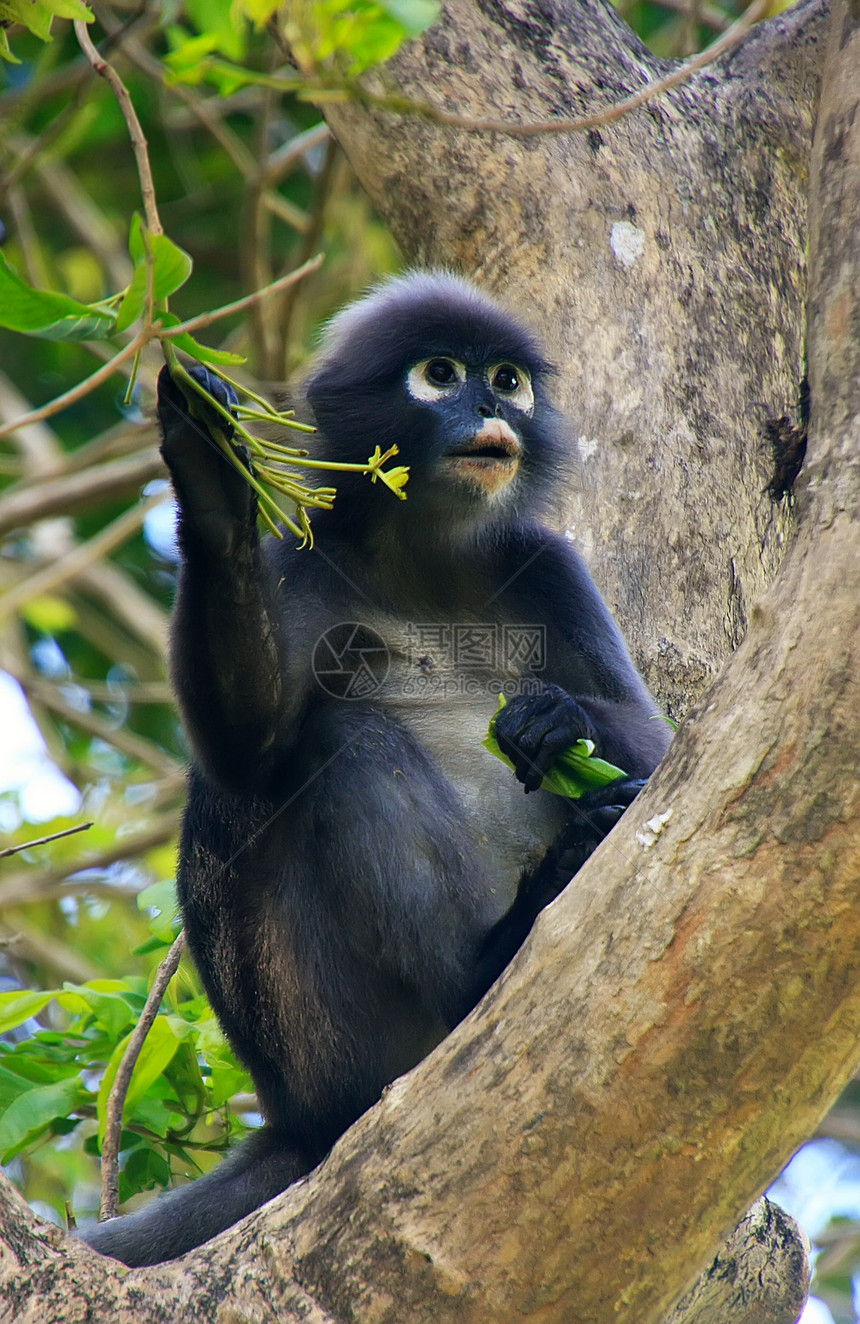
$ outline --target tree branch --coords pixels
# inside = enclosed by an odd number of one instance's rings
[[[144,133],[130,96],[124,84],[111,65],[101,56],[91,40],[85,22],[76,19],[74,23],[75,35],[82,50],[95,72],[107,81],[117,101],[127,125],[135,157],[147,227],[150,233],[160,235],[164,233],[158,212],[155,190]]]
[[[165,476],[165,469],[157,449],[153,446],[125,458],[91,466],[81,472],[9,489],[0,498],[0,535],[52,516],[73,514],[81,510],[89,510],[101,504],[136,496],[143,485],[152,479]]]
[[[749,31],[767,12],[771,0],[754,1],[723,35],[704,50],[664,76],[625,98],[601,110],[572,118],[553,118],[526,123],[502,118],[479,118],[446,110],[429,102],[353,90],[352,95],[374,109],[416,115],[443,126],[462,129],[475,133],[497,133],[520,138],[528,138],[554,134],[579,133],[608,125],[641,108],[663,94],[688,82],[695,74],[729,54]]]
[[[140,1018],[131,1036],[110,1091],[107,1106],[107,1122],[102,1151],[102,1177],[101,1220],[116,1217],[119,1201],[119,1153],[124,1105],[133,1072],[146,1038],[155,1020],[170,981],[176,973],[185,945],[184,929],[178,934],[165,958],[160,964]]]
[[[0,849],[0,859],[10,857],[15,854],[41,846],[62,838],[82,832],[92,828],[93,821],[83,823],[10,847]]]

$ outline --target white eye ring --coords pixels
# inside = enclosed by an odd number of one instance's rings
[[[416,364],[409,370],[406,381],[408,393],[415,399],[424,402],[433,403],[441,397],[455,392],[466,379],[466,369],[464,364],[446,355],[437,355]],[[451,380],[437,381],[433,379],[433,369],[437,364],[440,369],[443,365],[450,369]]]
[[[530,414],[534,407],[534,395],[530,375],[525,369],[510,361],[503,361],[490,367],[487,374],[489,384],[494,393],[521,411]],[[502,389],[497,383],[497,378],[500,372],[505,369],[511,370],[514,374],[518,384],[514,390]]]

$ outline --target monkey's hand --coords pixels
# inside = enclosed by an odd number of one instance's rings
[[[498,711],[495,718],[495,737],[502,752],[514,765],[515,773],[527,792],[538,789],[559,754],[580,739],[596,740],[596,735],[593,723],[583,708],[558,686],[547,684],[538,695],[521,695],[514,698]]]
[[[549,852],[539,869],[524,884],[525,895],[521,900],[536,914],[556,898],[600,843],[616,824],[647,782],[642,779],[620,778],[571,802],[572,819]]]
[[[232,424],[199,397],[192,406],[166,367],[161,370],[158,381],[158,416],[162,434],[161,453],[169,469],[180,506],[182,528],[192,528],[211,552],[229,555],[235,539],[236,528],[253,526],[256,514],[256,494],[213,439],[212,429],[219,428],[228,441],[233,434]],[[227,409],[232,410],[238,402],[234,389],[203,365],[194,365],[188,372]],[[247,452],[238,446],[236,450],[241,462],[250,467]]]

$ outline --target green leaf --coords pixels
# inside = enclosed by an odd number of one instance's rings
[[[156,913],[149,918],[149,927],[155,937],[170,944],[176,936],[175,923],[178,907],[175,879],[171,876],[145,887],[137,896],[137,906],[140,911],[154,910]]]
[[[214,349],[201,344],[187,332],[171,338],[171,344],[196,359],[203,362],[240,365],[247,361],[246,357],[229,351]],[[180,325],[180,319],[171,313],[162,313],[159,318],[164,328],[171,328]]]
[[[203,345],[197,341],[188,333],[183,333],[182,335],[174,337],[171,342],[178,349],[198,360],[207,363],[230,365],[241,365],[247,361],[246,356],[241,355],[228,351],[216,349]],[[161,319],[166,323],[166,317]]]
[[[541,789],[569,798],[578,799],[588,792],[627,775],[623,770],[601,759],[594,757],[594,745],[592,741],[581,739],[557,756],[549,772],[541,781]],[[499,695],[499,707],[490,722],[487,737],[482,743],[487,750],[513,770],[515,764],[501,751],[495,736],[495,726],[498,713],[507,705],[504,696]]]
[[[118,981],[97,981],[101,987],[80,986],[69,983],[63,986],[67,992],[80,998],[90,1010],[96,1020],[104,1029],[109,1039],[115,1041],[128,1027],[135,1024],[146,1000],[141,995],[134,993]],[[118,985],[112,988],[111,983]]]
[[[436,0],[381,0],[381,8],[404,27],[412,38],[419,35],[439,19],[440,5]]]
[[[164,1139],[170,1130],[175,1130],[177,1126],[177,1118],[175,1112],[168,1108],[162,1100],[151,1095],[137,1100],[134,1107],[134,1119],[137,1124],[146,1128],[146,1130]]]
[[[100,305],[84,304],[62,293],[36,290],[23,280],[0,252],[0,326],[21,333],[52,340],[104,339],[115,330],[115,315]]]
[[[241,61],[245,58],[246,44],[246,25],[239,21],[234,0],[185,0],[184,9],[199,32],[215,39],[215,48],[228,58],[235,61]]]
[[[35,35],[44,41],[51,40],[51,21],[55,17],[92,22],[94,17],[88,7],[79,0],[17,0],[0,0],[0,20],[6,25],[17,24],[25,27]]]
[[[123,1202],[141,1191],[166,1187],[170,1179],[170,1168],[165,1158],[148,1146],[142,1146],[133,1150],[125,1163],[120,1175],[120,1197]]]
[[[56,996],[54,991],[16,991],[0,993],[0,1034],[4,1034],[17,1027],[38,1014]]]
[[[0,26],[0,57],[10,63],[20,64],[21,62],[12,52],[8,40],[5,29]]]
[[[191,273],[193,266],[190,256],[165,235],[150,234],[139,215],[135,214],[132,220],[129,239],[129,249],[134,265],[133,277],[120,306],[116,324],[117,331],[126,330],[142,315],[145,309],[149,267],[147,254],[151,255],[153,300],[157,305],[185,284]]]
[[[6,1110],[0,1120],[0,1154],[3,1162],[8,1162],[22,1149],[39,1137],[40,1133],[46,1130],[55,1118],[65,1118],[87,1100],[86,1092],[79,1078],[73,1077],[48,1085],[38,1086],[21,1094]]]
[[[147,1036],[135,1067],[125,1102],[124,1114],[128,1115],[134,1107],[137,1100],[145,1096],[152,1085],[163,1073],[179,1047],[179,1042],[166,1016],[158,1015]],[[99,1125],[99,1144],[103,1143],[107,1120],[106,1113],[108,1097],[131,1035],[128,1035],[118,1044],[111,1057],[102,1080],[97,1102]]]

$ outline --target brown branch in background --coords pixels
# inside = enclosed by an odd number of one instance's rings
[[[113,67],[101,56],[89,37],[86,24],[77,19],[74,24],[75,33],[80,46],[96,73],[105,78],[112,90],[126,122],[132,143],[140,182],[147,227],[151,233],[161,235],[163,231],[158,212],[155,192],[149,160],[147,143],[141,125],[127,89]]]
[[[33,286],[50,287],[50,281],[32,217],[32,213],[27,196],[21,187],[15,185],[7,192],[6,205],[11,213],[16,238],[21,254],[25,276]]]
[[[295,136],[269,155],[267,159],[260,164],[260,183],[267,188],[276,187],[299,163],[304,155],[314,147],[321,145],[331,139],[331,132],[326,122],[322,122]]]
[[[23,483],[7,490],[0,498],[0,536],[15,529],[28,527],[39,520],[60,515],[72,515],[82,510],[91,510],[101,504],[135,498],[144,484],[165,475],[164,464],[154,444],[133,455],[92,465],[77,472],[61,473],[47,477],[42,481]],[[19,423],[9,424],[10,431],[17,430]]]
[[[16,959],[21,959],[38,964],[47,970],[49,983],[70,980],[78,984],[101,977],[103,973],[93,961],[75,950],[68,944],[52,935],[39,930],[38,924],[30,922],[27,912],[18,911],[3,915],[3,921],[0,925],[0,943],[14,950]]]
[[[338,143],[332,138],[328,139],[323,167],[317,182],[313,209],[308,230],[304,236],[299,249],[298,258],[304,264],[317,247],[322,236],[326,212],[339,151]],[[290,332],[299,289],[295,286],[286,290],[280,305],[279,328],[281,354],[286,356],[290,338]],[[289,375],[287,362],[283,358],[280,371],[285,378]]]
[[[237,300],[210,312],[198,315],[178,325],[160,333],[160,339],[170,340],[187,332],[192,333],[220,319],[250,307],[298,282],[305,276],[317,270],[324,260],[324,254],[318,254],[294,270],[279,278],[267,286]]]
[[[144,327],[123,349],[89,377],[64,393],[19,419],[5,424],[0,429],[0,438],[7,436],[19,428],[52,416],[85,396],[106,380],[124,363],[133,358],[152,336],[152,328]]]
[[[74,577],[130,539],[142,525],[147,515],[167,499],[166,492],[159,492],[128,509],[87,541],[79,543],[64,555],[21,580],[0,597],[0,621],[18,611],[21,606],[36,597],[50,592]]]
[[[36,480],[54,470],[65,456],[56,434],[47,426],[35,423],[32,427],[18,429],[12,440],[12,444],[20,455],[22,472],[21,477],[25,480]],[[6,373],[0,371],[0,424],[8,419],[18,417],[32,411],[32,402],[22,394]]]
[[[185,943],[185,937],[183,929],[174,941],[166,957],[159,967],[140,1019],[132,1034],[120,1064],[109,1095],[106,1112],[106,1129],[102,1152],[102,1182],[100,1219],[105,1220],[116,1216],[118,1208],[119,1155],[124,1105],[133,1072],[147,1035],[155,1020],[168,985],[177,970]]]
[[[129,729],[119,727],[98,713],[90,711],[81,711],[68,702],[56,685],[39,677],[20,675],[15,676],[28,698],[37,701],[72,725],[92,736],[104,741],[133,761],[141,763],[163,777],[180,772],[182,765],[153,741]]]
[[[124,633],[143,645],[144,654],[153,658],[158,672],[163,673],[167,658],[168,613],[133,580],[131,576],[112,560],[88,566],[75,578],[74,587],[87,598],[102,607]],[[122,655],[127,659],[130,645],[123,641],[121,648]]]
[[[93,821],[67,828],[27,842],[0,850],[0,858],[5,858],[26,850],[47,844],[56,840],[85,831],[93,827]]]
[[[138,858],[174,839],[180,827],[180,813],[175,810],[164,813],[143,832],[121,837],[109,847],[95,854],[85,854],[62,865],[39,870],[32,868],[19,869],[9,878],[0,880],[0,908],[3,912],[57,896],[73,894],[104,895],[104,886],[92,878],[95,873],[103,873],[118,862]],[[178,775],[170,779],[164,778],[164,785],[177,796],[183,788],[185,778]],[[68,880],[83,869],[89,876],[84,879]],[[116,899],[116,887],[112,891]]]
[[[243,240],[240,261],[244,284],[252,290],[270,284],[273,274],[271,255],[271,214],[264,201],[266,188],[260,173],[256,172],[247,182],[241,226]],[[248,326],[256,369],[263,378],[273,378],[278,374],[274,366],[278,349],[276,342],[277,328],[272,304],[257,303],[251,311]],[[268,154],[269,127],[276,97],[271,87],[263,87],[254,126],[253,152],[257,160],[263,160]]]
[[[416,102],[404,97],[372,94],[359,87],[352,87],[347,94],[372,108],[418,115],[441,125],[475,132],[507,134],[518,137],[529,137],[557,133],[580,132],[612,123],[645,104],[657,96],[678,86],[731,50],[754,24],[767,14],[771,0],[756,0],[723,35],[698,55],[659,80],[649,84],[638,92],[597,112],[570,119],[553,119],[524,123],[503,119],[477,119],[454,112],[449,112],[428,102]]]

